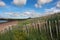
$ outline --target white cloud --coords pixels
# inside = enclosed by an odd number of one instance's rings
[[[6,5],[3,1],[0,1],[0,6],[2,7]]]
[[[18,6],[22,6],[26,4],[27,0],[13,0],[13,4],[17,5]]]
[[[60,1],[58,1],[56,5],[56,6],[53,7],[49,9],[45,9],[45,14],[47,15],[48,13],[48,15],[51,14],[52,14],[60,12]]]
[[[21,12],[5,12],[0,15],[4,18],[26,18],[30,17],[33,18],[42,16],[38,13],[34,11],[27,11],[23,12],[19,13]],[[3,16],[3,14],[4,14],[4,15]]]
[[[5,12],[4,14],[12,17],[16,17],[20,16],[19,13],[15,12],[17,13],[13,12]]]
[[[23,13],[25,14],[24,15],[32,18],[36,17],[40,17],[41,15],[38,13],[34,11],[27,11]]]
[[[60,12],[60,9],[59,9],[55,7],[49,9],[45,9],[45,13],[46,15],[49,14],[47,15],[56,13]]]
[[[36,4],[35,3],[35,7],[39,7],[38,8],[42,6],[44,4],[49,3],[53,0],[38,0]]]
[[[41,8],[42,6],[38,4],[35,4],[36,9],[37,8]]]
[[[60,8],[60,1],[57,2],[57,7]]]
[[[53,0],[38,0],[38,3],[42,2],[41,3],[43,4],[51,2]]]

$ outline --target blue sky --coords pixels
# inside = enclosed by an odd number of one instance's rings
[[[0,15],[1,17],[10,18],[23,18],[34,17],[38,17],[42,15],[49,14],[51,14],[48,12],[56,12],[54,11],[59,12],[60,10],[60,0],[0,0]]]

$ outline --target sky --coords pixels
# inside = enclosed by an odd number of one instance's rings
[[[60,0],[0,0],[0,18],[26,18],[30,17],[34,18],[35,17],[39,17],[44,15],[51,14],[55,13],[60,12]]]

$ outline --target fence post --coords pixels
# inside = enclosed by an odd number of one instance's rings
[[[59,21],[59,33],[60,31],[60,19]]]
[[[57,39],[58,37],[58,24],[57,20],[55,20],[56,29]]]
[[[53,38],[51,28],[51,21],[49,21],[49,28],[50,32],[51,40],[53,40]]]
[[[29,29],[28,25],[25,25],[27,34],[29,37]]]
[[[49,30],[49,23],[47,22],[50,22],[46,20],[46,24],[45,22],[46,26],[45,24],[46,28],[47,39],[50,40],[49,37],[50,39]]]

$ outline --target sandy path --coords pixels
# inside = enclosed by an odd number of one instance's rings
[[[9,29],[9,27],[16,26],[18,23],[18,21],[11,21],[9,22],[8,22],[0,24],[0,31],[4,31],[5,29]]]

